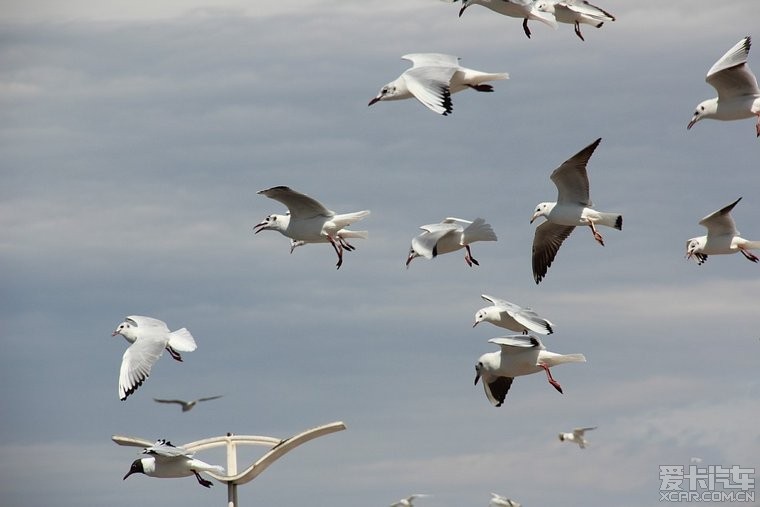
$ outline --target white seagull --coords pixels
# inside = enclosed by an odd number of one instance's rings
[[[431,259],[439,255],[466,248],[465,262],[470,266],[480,264],[472,256],[469,244],[478,241],[496,241],[497,238],[490,225],[481,218],[477,218],[472,221],[449,217],[439,223],[424,225],[419,228],[425,232],[413,238],[406,262],[407,269],[412,260],[417,257],[423,257],[427,259]]]
[[[601,137],[573,156],[552,172],[550,177],[558,189],[557,202],[543,202],[537,205],[530,221],[531,222],[542,216],[548,219],[536,228],[533,242],[532,257],[533,275],[537,284],[543,279],[552,263],[562,243],[577,226],[589,226],[597,242],[604,246],[603,238],[596,229],[597,224],[622,230],[622,214],[595,211],[589,195],[589,183],[586,166],[592,154],[600,142]]]
[[[402,499],[390,505],[390,507],[413,507],[414,500],[418,498],[427,497],[432,496],[427,494],[414,494]]]
[[[218,396],[205,397],[190,401],[181,400],[177,399],[160,399],[154,398],[155,402],[167,404],[177,404],[181,406],[182,412],[186,412],[189,411],[197,405],[197,403],[207,401],[218,399],[224,395],[216,395]]]
[[[564,355],[547,351],[539,339],[533,335],[511,335],[492,339],[488,342],[500,345],[501,351],[483,354],[479,359],[475,367],[476,371],[475,385],[482,376],[485,393],[488,399],[494,406],[498,407],[502,405],[515,377],[546,371],[548,382],[559,392],[563,392],[561,386],[553,377],[549,368],[566,362],[587,362],[583,354],[570,354]]]
[[[194,475],[200,484],[208,489],[212,486],[212,482],[202,477],[198,472],[213,472],[219,474],[224,474],[224,468],[216,465],[211,465],[200,460],[193,458],[194,454],[181,447],[176,447],[164,439],[158,441],[152,446],[144,449],[143,454],[149,454],[149,457],[136,459],[131,465],[129,472],[124,476],[123,480],[135,473],[141,473],[152,477],[165,478],[175,478],[186,477]]]
[[[615,21],[615,17],[609,13],[585,0],[538,0],[536,4],[536,9],[542,12],[550,13],[554,15],[557,22],[569,24],[573,24],[576,34],[580,39],[585,41],[580,28],[580,24],[588,24],[600,29],[604,22]]]
[[[565,441],[576,443],[583,450],[588,443],[588,442],[584,437],[585,432],[596,429],[598,427],[588,427],[584,428],[576,428],[571,432],[567,432],[559,433],[559,440],[564,442]]]
[[[191,352],[196,350],[197,346],[190,332],[184,328],[171,332],[165,322],[154,318],[142,316],[129,316],[113,331],[112,336],[121,335],[131,344],[124,353],[120,370],[118,389],[119,398],[123,401],[136,390],[149,377],[152,367],[161,356],[164,350],[168,351],[174,360],[183,361],[179,352]]]
[[[416,53],[402,56],[402,59],[412,61],[412,67],[401,74],[398,78],[382,87],[378,95],[369,101],[368,107],[379,101],[408,99],[415,98],[431,110],[441,115],[445,116],[451,113],[453,109],[451,94],[470,88],[480,92],[492,92],[494,87],[484,82],[496,80],[504,80],[509,78],[508,73],[487,73],[459,66],[459,58],[451,55],[435,53]]]
[[[719,59],[709,70],[705,81],[715,88],[718,93],[718,97],[703,101],[697,107],[687,127],[689,130],[697,122],[704,118],[709,118],[726,121],[750,118],[757,115],[756,134],[760,138],[760,90],[756,78],[746,63],[751,45],[751,36],[746,36]]]
[[[257,192],[260,194],[280,202],[288,208],[287,215],[275,214],[269,215],[261,222],[254,226],[254,233],[258,233],[264,230],[274,230],[291,239],[291,253],[296,247],[306,243],[322,243],[329,242],[333,247],[338,257],[337,268],[341,267],[343,260],[343,250],[350,251],[356,249],[346,241],[345,227],[364,218],[371,213],[367,210],[344,214],[336,214],[311,197],[293,190],[286,186],[277,186]],[[366,237],[366,231],[353,231],[352,237]],[[344,230],[344,234],[339,233]]]
[[[461,17],[466,9],[471,5],[481,5],[493,11],[506,16],[523,19],[523,28],[527,37],[531,38],[531,32],[528,26],[528,20],[534,20],[539,21],[555,29],[557,28],[557,22],[553,13],[539,10],[536,5],[537,0],[462,0],[462,6],[459,12],[459,17]]]
[[[541,334],[549,334],[553,333],[553,324],[539,315],[530,308],[523,308],[515,304],[505,300],[486,295],[480,295],[485,300],[493,304],[487,307],[482,308],[476,312],[473,327],[483,321],[489,322],[497,326],[525,334],[532,331]]]
[[[489,503],[489,507],[521,507],[521,504],[501,495],[491,492],[491,499]]]
[[[714,212],[700,220],[699,224],[707,228],[707,235],[692,238],[687,241],[686,254],[687,259],[694,257],[699,265],[703,264],[709,255],[732,254],[740,252],[750,261],[757,263],[760,259],[748,250],[753,249],[760,249],[760,241],[750,241],[742,238],[730,213],[742,197],[721,209]]]

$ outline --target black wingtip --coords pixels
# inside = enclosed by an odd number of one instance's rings
[[[616,220],[615,224],[615,228],[619,230],[623,230],[622,229],[623,218],[622,215],[619,215]]]

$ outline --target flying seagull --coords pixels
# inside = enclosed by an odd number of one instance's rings
[[[482,308],[476,312],[473,327],[484,321],[489,322],[499,327],[526,334],[530,331],[541,334],[549,334],[553,333],[553,324],[549,321],[540,316],[530,308],[523,308],[515,304],[505,300],[486,295],[480,295],[485,300],[493,304],[487,307]]]
[[[209,488],[213,485],[211,481],[203,478],[199,472],[213,472],[219,474],[224,474],[224,468],[216,465],[211,465],[200,460],[193,458],[194,454],[181,447],[177,447],[162,438],[152,446],[144,449],[142,453],[150,455],[148,457],[136,459],[131,465],[129,472],[124,476],[123,480],[135,473],[141,473],[152,477],[165,478],[175,478],[195,476],[200,485]]]
[[[427,494],[414,494],[402,499],[390,505],[390,507],[413,507],[414,500],[418,498],[427,497],[432,496]]]
[[[356,249],[338,232],[351,224],[364,218],[371,213],[367,210],[344,214],[338,214],[328,209],[316,200],[286,186],[277,186],[257,192],[260,194],[280,202],[288,208],[288,213],[284,215],[278,214],[270,214],[261,222],[254,226],[254,234],[258,233],[264,230],[274,230],[291,239],[291,252],[298,246],[305,243],[312,243],[329,242],[333,247],[338,257],[337,268],[341,267],[343,260],[343,252]]]
[[[401,57],[412,62],[412,67],[403,72],[398,78],[382,87],[377,96],[369,101],[368,107],[380,101],[399,100],[414,98],[433,111],[444,116],[452,113],[453,109],[451,95],[462,90],[471,89],[481,92],[492,92],[493,88],[487,81],[508,79],[509,75],[505,73],[487,73],[459,66],[459,58],[451,55],[435,53],[413,53]]]
[[[165,322],[154,318],[142,316],[129,316],[113,331],[112,336],[121,335],[131,344],[124,353],[122,360],[119,377],[118,392],[119,397],[123,402],[130,395],[136,391],[149,376],[153,366],[166,349],[174,360],[183,361],[180,352],[190,352],[195,350],[197,346],[190,332],[184,328],[171,332]]]
[[[543,11],[539,10],[536,5],[538,1],[532,0],[462,0],[462,6],[459,12],[459,18],[470,5],[480,5],[505,16],[523,19],[523,30],[527,37],[531,38],[531,32],[528,26],[528,20],[534,20],[539,21],[555,29],[557,28],[557,22],[553,12]]]
[[[559,434],[559,440],[564,442],[565,441],[576,443],[583,450],[588,443],[584,436],[585,432],[596,429],[598,427],[587,427],[585,428],[576,428],[571,432],[564,432]]]
[[[751,44],[751,36],[746,36],[724,54],[710,69],[707,74],[706,82],[716,89],[718,97],[709,99],[699,103],[686,129],[691,129],[697,122],[704,118],[709,118],[726,121],[757,117],[756,128],[756,135],[760,138],[760,90],[756,78],[747,64],[747,60]]]
[[[424,225],[419,228],[425,232],[413,238],[406,262],[407,269],[413,258],[421,257],[432,259],[439,255],[455,251],[464,248],[467,252],[464,259],[469,266],[480,264],[472,256],[470,244],[479,241],[496,241],[497,238],[490,225],[481,218],[477,218],[472,221],[449,217],[439,223]]]
[[[742,238],[731,215],[731,211],[741,199],[741,197],[732,203],[714,212],[700,220],[699,224],[707,228],[708,234],[687,240],[686,253],[687,260],[694,257],[699,265],[703,264],[707,259],[709,255],[732,254],[740,252],[750,261],[757,263],[760,259],[748,250],[755,249],[760,249],[760,241],[750,241]]]
[[[216,395],[218,396],[205,397],[190,401],[186,401],[177,399],[160,399],[154,398],[155,402],[167,404],[178,404],[181,406],[182,412],[186,412],[191,410],[197,403],[207,401],[214,400],[222,397],[224,395]]]
[[[491,499],[489,503],[489,507],[521,507],[521,504],[512,500],[508,498],[492,492],[491,495]]]
[[[557,22],[569,24],[573,24],[576,35],[582,40],[585,41],[580,28],[580,24],[589,24],[599,29],[606,21],[615,21],[615,17],[609,13],[585,0],[538,0],[535,7],[539,11],[553,14]]]
[[[533,335],[510,335],[491,339],[489,342],[500,346],[500,351],[483,354],[479,359],[475,367],[476,371],[475,385],[482,376],[485,393],[488,399],[494,406],[498,407],[502,405],[515,377],[537,373],[544,370],[548,381],[558,392],[563,393],[561,386],[552,376],[550,368],[557,365],[570,362],[586,362],[585,357],[581,354],[571,354],[563,355],[548,351],[537,337]]]
[[[599,138],[555,169],[550,176],[558,190],[557,202],[542,202],[537,205],[530,221],[531,223],[539,217],[543,217],[547,220],[536,228],[532,250],[532,259],[533,275],[537,284],[544,278],[562,243],[577,226],[588,226],[597,242],[604,246],[603,239],[595,227],[601,225],[622,230],[622,215],[615,213],[600,212],[594,209],[589,194],[589,183],[586,166],[591,156],[602,139]]]

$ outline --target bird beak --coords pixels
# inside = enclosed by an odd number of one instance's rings
[[[534,213],[531,218],[530,221],[531,224],[535,221],[536,217],[537,219],[539,215],[536,213]]]
[[[112,337],[114,337],[119,334],[118,331],[116,331],[116,330],[112,332]]]
[[[479,322],[480,321],[475,321],[472,326],[473,328],[477,326]]]
[[[469,5],[468,3],[464,3],[464,4],[461,8],[458,15],[461,18],[465,10]]]
[[[480,374],[476,369],[476,375],[474,381],[474,385],[477,385],[480,378]]]
[[[123,478],[123,480],[127,480],[125,479],[134,473],[133,472],[130,468],[130,470]]]
[[[688,123],[687,128],[687,130],[690,130],[693,126],[698,120],[695,118],[694,118]]]
[[[415,257],[414,253],[412,252],[411,251],[405,263],[406,268],[408,269],[410,263]]]
[[[268,227],[267,228],[268,223],[265,221],[262,222],[257,224],[253,227],[254,234],[256,234],[262,231],[262,230],[266,230]]]
[[[368,106],[370,106],[374,104],[379,101],[380,101],[381,97],[382,96],[376,96],[369,101]]]

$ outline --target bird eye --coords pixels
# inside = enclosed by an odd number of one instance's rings
[[[702,105],[700,109],[703,111],[705,110],[704,105],[703,107]]]

